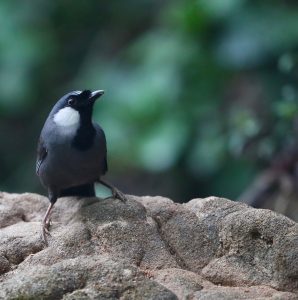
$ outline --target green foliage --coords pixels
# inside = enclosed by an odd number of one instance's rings
[[[164,190],[160,187],[144,187],[144,193],[161,193],[185,200],[193,195],[202,196],[217,193],[224,196],[237,197],[263,166],[270,163],[281,148],[295,141],[295,126],[298,107],[296,85],[297,70],[298,16],[296,2],[228,0],[169,1],[130,0],[125,2],[107,1],[65,1],[51,2],[34,0],[22,2],[6,1],[0,2],[0,69],[1,159],[1,188],[14,191],[37,189],[38,183],[33,176],[35,147],[40,128],[50,108],[59,96],[70,90],[89,88],[106,90],[106,94],[96,106],[95,118],[105,128],[109,149],[110,172],[121,181],[130,176],[149,174],[151,178],[163,175],[172,181],[171,188]],[[126,190],[134,193],[134,186],[127,186]]]

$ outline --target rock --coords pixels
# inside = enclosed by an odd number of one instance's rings
[[[212,284],[205,280],[200,275],[193,272],[181,269],[175,268],[168,268],[170,269],[155,270],[153,279],[166,287],[177,295],[179,299],[185,299],[192,295],[194,292],[202,290],[206,287]]]
[[[51,237],[49,237],[49,247],[45,247],[40,237],[40,223],[49,201],[44,197],[33,194],[14,194],[0,193],[0,299],[175,299],[297,299],[298,285],[298,226],[294,221],[268,210],[254,209],[246,205],[221,198],[194,199],[185,204],[177,204],[169,199],[160,197],[144,197],[128,196],[127,204],[115,199],[84,198],[61,198],[55,205],[52,217]]]
[[[107,256],[102,256],[98,259],[93,256],[78,256],[77,258],[71,259],[65,259],[50,266],[37,264],[28,269],[24,269],[20,271],[7,276],[5,280],[4,288],[0,294],[5,299],[62,299],[82,299],[84,295],[88,299],[95,297],[103,297],[106,299],[115,299],[121,297],[124,299],[142,299],[142,295],[148,298],[157,299],[178,299],[174,294],[161,285],[147,278],[133,266],[120,262],[111,261]],[[16,273],[17,273],[17,279],[21,283],[16,282]]]
[[[255,299],[260,300],[268,299],[283,300],[293,300],[297,299],[297,294],[285,292],[280,292],[276,290],[266,286],[253,286],[249,288],[241,287],[229,287],[217,286],[212,288],[202,290],[194,293],[192,299],[197,300],[195,299],[202,300],[216,300],[220,299],[233,300]]]

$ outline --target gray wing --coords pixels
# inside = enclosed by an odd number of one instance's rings
[[[39,170],[42,163],[45,159],[47,155],[48,152],[41,137],[40,136],[38,143],[37,152],[36,169],[36,174],[39,175]]]

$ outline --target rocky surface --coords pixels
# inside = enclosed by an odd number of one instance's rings
[[[49,247],[45,247],[40,237],[40,222],[48,204],[47,198],[33,194],[14,194],[0,193],[0,299],[209,299],[298,299],[298,225],[294,221],[268,210],[254,209],[246,205],[215,197],[203,199],[195,199],[185,204],[177,204],[168,199],[160,197],[143,197],[129,196],[127,203],[112,199],[103,200],[96,198],[60,198],[55,206],[52,218],[51,237],[49,237]]]

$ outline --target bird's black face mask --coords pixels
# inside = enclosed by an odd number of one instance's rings
[[[92,92],[89,90],[85,90],[80,93],[81,94],[77,94],[69,95],[69,96],[66,100],[66,106],[68,106],[78,111],[83,111],[87,109],[88,110],[92,107],[96,99],[98,99],[104,92],[101,90],[96,91]]]

